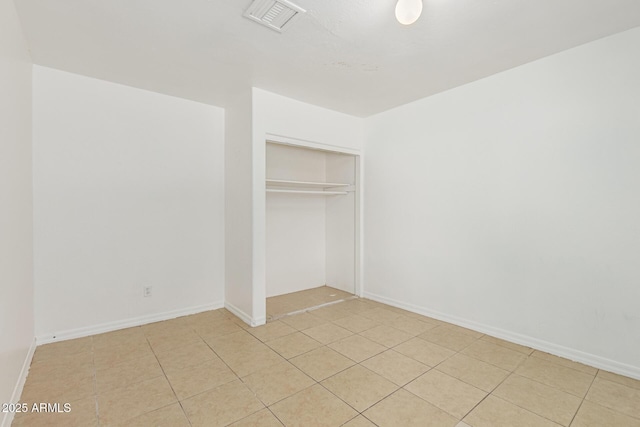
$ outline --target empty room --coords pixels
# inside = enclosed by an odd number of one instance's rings
[[[633,0],[0,0],[0,426],[120,426],[573,427],[640,427],[640,2]]]

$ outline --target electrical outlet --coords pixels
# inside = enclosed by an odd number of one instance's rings
[[[147,287],[143,287],[143,297],[151,297],[152,295],[152,286],[145,286]]]

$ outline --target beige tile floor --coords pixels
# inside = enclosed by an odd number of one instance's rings
[[[326,304],[351,298],[355,298],[353,294],[334,288],[327,286],[323,286],[315,288],[267,298],[266,303],[266,312],[268,321],[277,319],[287,314],[298,311],[308,309]]]
[[[602,371],[449,324],[366,300],[354,299],[309,312],[283,318],[257,328],[249,328],[224,309],[89,337],[42,346],[37,349],[22,397],[23,402],[71,403],[71,413],[18,414],[13,426],[323,426],[515,427],[558,426],[587,427],[640,426],[640,381]]]

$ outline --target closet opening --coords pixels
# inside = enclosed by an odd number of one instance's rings
[[[359,275],[358,266],[359,184],[358,180],[359,156],[341,152],[266,141],[266,308],[267,322],[292,313],[309,310],[355,297]]]

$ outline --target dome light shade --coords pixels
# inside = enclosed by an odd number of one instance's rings
[[[396,19],[397,17],[398,22],[404,25],[408,25],[412,24],[417,21],[420,16],[422,12],[423,7],[422,0],[398,0],[395,11]]]

